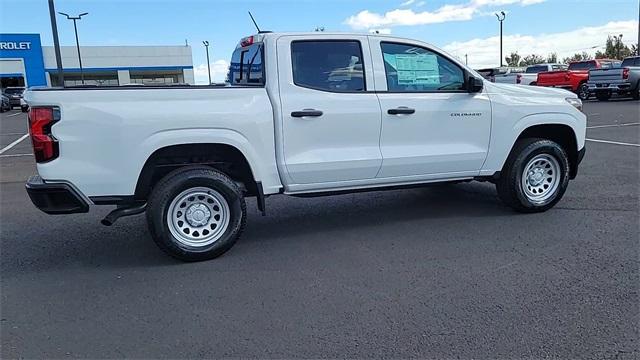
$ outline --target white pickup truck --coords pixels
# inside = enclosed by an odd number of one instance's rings
[[[187,261],[209,260],[231,249],[246,225],[245,197],[255,197],[263,215],[269,195],[317,196],[366,190],[416,186],[435,182],[484,181],[495,182],[499,196],[506,204],[521,212],[542,212],[559,202],[585,153],[586,116],[581,112],[581,101],[572,93],[558,89],[492,84],[453,57],[427,43],[382,35],[313,33],[261,33],[243,39],[232,54],[227,86],[53,88],[31,89],[25,94],[29,107],[30,132],[39,174],[29,179],[25,187],[34,205],[49,214],[86,213],[91,205],[117,205],[102,222],[109,226],[119,217],[145,212],[154,241],[171,256]]]

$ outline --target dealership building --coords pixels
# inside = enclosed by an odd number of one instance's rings
[[[190,45],[180,45],[178,46],[80,46],[80,52],[85,84],[103,86],[134,84],[194,84],[192,53]],[[58,75],[54,46],[41,46],[40,34],[0,34],[0,84],[2,88],[13,86],[50,86],[57,83]],[[81,73],[76,46],[60,46],[65,85],[81,85]]]

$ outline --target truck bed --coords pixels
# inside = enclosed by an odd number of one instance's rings
[[[246,157],[262,160],[250,166],[257,172],[256,179],[264,175],[264,188],[280,187],[267,179],[278,179],[275,158],[273,110],[266,89],[261,87],[246,87],[192,86],[150,87],[135,86],[33,89],[24,95],[30,106],[60,106],[61,120],[52,127],[52,133],[59,143],[60,157],[50,162],[38,164],[38,173],[45,179],[62,179],[78,185],[80,191],[88,196],[119,195],[133,195],[140,170],[154,149],[184,143],[219,143],[231,145],[252,155]]]

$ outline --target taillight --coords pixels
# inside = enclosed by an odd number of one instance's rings
[[[36,162],[40,163],[49,161],[58,157],[59,153],[58,141],[52,135],[51,128],[54,123],[60,120],[60,112],[58,107],[31,107],[28,114],[29,122],[29,131],[33,147]]]
[[[520,74],[518,74],[516,78],[516,82],[517,84],[521,84],[522,75]]]
[[[623,71],[623,79],[628,79],[629,75],[629,68],[624,68]]]

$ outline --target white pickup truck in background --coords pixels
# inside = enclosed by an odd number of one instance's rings
[[[246,225],[245,197],[255,197],[263,215],[269,195],[316,196],[355,191],[413,186],[437,182],[488,181],[495,183],[501,200],[520,212],[541,212],[553,207],[562,197],[585,152],[586,118],[576,95],[560,89],[492,84],[445,52],[423,42],[381,35],[319,33],[262,33],[242,39],[232,56],[227,86],[54,88],[28,90],[30,131],[39,174],[25,184],[33,203],[47,214],[86,213],[91,205],[117,205],[102,222],[110,226],[118,217],[146,212],[152,238],[166,253],[188,262],[215,258],[231,248]]]
[[[523,73],[517,75],[516,83],[522,85],[537,85],[538,74],[544,72],[559,71],[568,70],[568,64],[546,63],[548,64],[539,64],[528,66]]]

